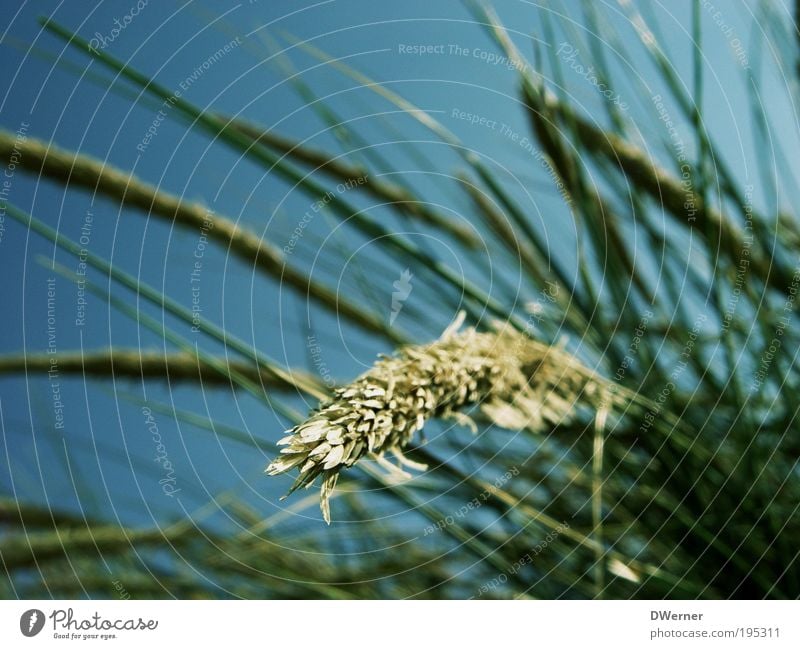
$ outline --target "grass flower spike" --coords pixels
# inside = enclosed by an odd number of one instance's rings
[[[463,313],[436,342],[427,345],[402,347],[395,356],[382,358],[367,372],[347,386],[339,389],[306,420],[294,428],[277,444],[284,446],[280,456],[266,468],[271,476],[299,467],[300,472],[289,493],[302,486],[310,487],[318,476],[322,476],[321,507],[325,521],[330,522],[329,498],[343,469],[353,466],[362,456],[369,455],[388,470],[394,478],[411,476],[387,460],[384,454],[391,452],[401,466],[423,470],[427,468],[406,458],[401,451],[428,420],[439,418],[453,419],[477,431],[475,424],[464,410],[476,405],[491,422],[505,428],[529,428],[540,430],[546,424],[557,424],[573,417],[580,401],[600,402],[601,381],[564,351],[537,342],[508,326],[498,326],[494,332],[478,332],[473,327],[458,331],[463,320]]]

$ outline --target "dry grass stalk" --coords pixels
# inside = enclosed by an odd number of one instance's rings
[[[645,191],[683,226],[694,224],[698,232],[707,233],[708,245],[720,247],[736,265],[740,262],[746,245],[744,232],[732,220],[707,203],[696,192],[693,183],[688,186],[657,163],[651,154],[614,133],[604,130],[578,114],[546,88],[541,77],[528,72],[530,68],[500,22],[498,16],[492,9],[483,7],[494,37],[504,52],[523,74],[523,96],[528,106],[534,130],[545,146],[551,136],[547,131],[558,132],[557,123],[574,128],[574,134],[583,146],[593,153],[601,155],[612,164],[619,167],[632,185]],[[791,278],[783,268],[763,254],[750,252],[750,269],[767,284],[783,292],[791,285]],[[560,161],[558,152],[546,146],[565,182],[569,185],[572,161],[565,154]]]
[[[206,233],[209,238],[225,245],[236,256],[315,300],[330,311],[344,316],[368,330],[381,333],[396,343],[403,340],[379,318],[365,311],[363,307],[351,303],[332,289],[314,280],[301,270],[287,263],[283,251],[227,218],[216,214],[203,204],[184,200],[145,182],[133,175],[88,156],[60,148],[33,138],[19,142],[14,134],[0,129],[0,159],[7,160],[17,149],[20,168],[60,181],[70,187],[80,187],[104,194],[127,206],[135,207],[148,213]]]
[[[61,352],[55,357],[47,353],[0,356],[0,374],[27,372],[48,372],[54,368],[61,374],[79,374],[86,378],[114,376],[135,379],[162,379],[170,381],[199,381],[207,385],[236,385],[228,374],[239,374],[269,389],[297,390],[297,382],[285,379],[261,368],[253,361],[243,361],[220,358],[218,363],[227,369],[228,373],[223,373],[197,356],[186,352],[165,353],[160,351],[112,349],[106,350],[79,352]],[[301,380],[321,391],[325,388],[317,378],[303,371],[291,369],[291,378]]]
[[[452,218],[433,209],[402,186],[374,178],[365,168],[331,157],[326,153],[300,144],[294,140],[239,119],[222,117],[230,122],[230,127],[250,137],[255,141],[303,163],[308,164],[342,182],[361,179],[364,183],[355,185],[379,200],[388,201],[405,213],[449,234],[466,246],[472,249],[480,249],[481,241],[470,227],[460,223]]]
[[[400,465],[421,470],[427,468],[405,458],[402,451],[427,421],[437,418],[449,418],[477,429],[464,410],[476,405],[495,424],[504,428],[540,430],[572,420],[584,405],[599,411],[609,399],[605,382],[563,350],[537,342],[508,326],[498,327],[496,331],[481,332],[469,327],[458,332],[463,315],[433,344],[402,347],[396,355],[379,359],[370,370],[345,387],[339,389],[306,420],[277,443],[284,446],[279,457],[268,466],[267,471],[272,476],[299,467],[300,473],[289,493],[302,486],[309,487],[321,475],[321,507],[325,521],[330,522],[329,499],[341,471],[368,454],[396,477],[411,477],[384,457],[386,453],[392,452]]]
[[[652,154],[612,132],[602,130],[566,106],[550,93],[545,93],[545,106],[566,125],[574,124],[576,137],[591,152],[602,156],[611,164],[620,169],[631,186],[645,191],[657,204],[663,206],[680,225],[695,224],[697,232],[704,233],[709,230],[708,245],[717,246],[737,265],[748,247],[744,232],[734,221],[707,203],[694,189],[694,185],[689,186],[660,165]],[[791,278],[782,267],[759,251],[753,251],[748,254],[751,271],[769,285],[784,293],[791,284]],[[782,233],[788,234],[797,231],[795,224],[785,213],[778,214]]]
[[[555,281],[554,277],[542,270],[548,268],[547,261],[527,242],[518,235],[506,216],[498,205],[477,186],[470,179],[466,174],[459,174],[458,177],[473,203],[476,207],[478,215],[484,219],[500,240],[520,261],[526,270],[540,285],[544,285],[549,281]]]
[[[166,542],[175,543],[185,539],[191,539],[190,528],[186,526],[160,529],[133,529],[110,525],[88,525],[84,524],[84,528],[60,528],[51,530],[12,532],[4,535],[0,544],[0,558],[6,570],[38,566],[45,561],[61,559],[75,554],[100,553],[104,556],[126,552],[135,547],[153,546],[158,547]]]

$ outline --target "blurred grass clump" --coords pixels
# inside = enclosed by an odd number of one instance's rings
[[[295,493],[280,512],[264,516],[257,503],[228,491],[178,519],[147,527],[65,511],[5,494],[0,503],[0,552],[5,574],[0,586],[4,597],[116,597],[121,583],[131,597],[399,598],[403,597],[592,598],[794,598],[800,595],[798,441],[797,294],[800,283],[800,225],[794,208],[795,176],[779,132],[767,107],[757,101],[742,111],[762,158],[754,161],[767,205],[756,206],[750,180],[739,178],[706,128],[702,31],[703,9],[694,2],[691,85],[680,78],[653,17],[626,1],[619,6],[640,42],[627,41],[586,1],[582,29],[553,11],[539,10],[542,46],[528,59],[490,6],[469,3],[475,23],[516,74],[516,97],[531,129],[526,136],[536,154],[520,172],[545,178],[522,189],[511,187],[495,163],[474,153],[433,114],[421,110],[392,89],[302,40],[270,56],[341,144],[342,152],[326,151],[241,118],[201,108],[57,22],[43,20],[43,30],[67,44],[73,57],[91,57],[99,82],[152,108],[170,101],[169,119],[192,128],[315,201],[323,199],[332,227],[352,231],[353,242],[371,242],[370,280],[390,286],[409,267],[419,279],[399,321],[419,324],[413,333],[391,325],[365,278],[338,286],[339,270],[353,252],[346,244],[318,260],[312,230],[288,250],[245,224],[144,181],[146,166],[135,174],[50,143],[0,133],[2,158],[18,154],[19,170],[116,201],[122,209],[209,233],[210,244],[307,301],[309,311],[331,314],[379,342],[387,355],[405,343],[428,344],[462,308],[469,326],[488,332],[497,320],[569,357],[547,390],[564,417],[473,412],[477,435],[459,418],[428,441],[418,435],[403,452],[428,470],[403,483],[375,462],[362,461],[343,472],[332,504],[334,526],[318,524],[315,494]],[[176,380],[198,387],[247,393],[273,415],[259,437],[201,415],[148,399],[148,406],[229,444],[252,446],[255,468],[277,453],[276,441],[305,418],[305,408],[333,394],[330,377],[271,357],[215,322],[194,317],[190,307],[68,238],[36,214],[8,204],[7,216],[89,266],[95,280],[83,280],[49,258],[40,261],[69,281],[84,281],[88,291],[163,340],[164,352],[131,346],[59,352],[60,372],[88,379]],[[381,108],[401,114],[452,151],[459,167],[439,174],[458,211],[427,198],[425,182],[394,172],[391,162],[294,72],[288,51],[301,53],[371,93]],[[601,90],[620,87],[620,70],[608,62],[608,52],[656,71],[656,81],[638,80],[639,102],[653,119],[642,125],[613,100],[599,103],[604,114],[589,112],[574,99],[575,60],[559,54],[559,38],[592,58],[592,73],[578,76]],[[754,20],[752,58],[768,46],[786,72],[788,101],[797,99],[797,44],[781,15],[764,2]],[[443,239],[468,266],[490,259],[493,275],[461,272],[409,230]],[[46,373],[47,355],[31,353],[0,357],[0,373]],[[575,233],[575,262],[557,250],[546,230],[566,225]],[[537,212],[526,200],[539,191],[562,208]],[[754,96],[759,88],[759,60],[741,71]],[[198,327],[208,345],[197,345],[169,322]],[[574,363],[597,378],[574,387]],[[607,400],[586,399],[585,388],[602,384]],[[679,140],[678,124],[692,139]]]

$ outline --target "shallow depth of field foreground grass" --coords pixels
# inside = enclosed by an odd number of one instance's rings
[[[800,48],[793,18],[779,2],[724,3],[724,14],[697,0],[666,10],[627,0],[618,3],[568,2],[540,7],[447,2],[433,8],[298,8],[309,31],[299,36],[276,8],[248,7],[223,16],[197,4],[182,10],[185,51],[143,13],[113,39],[62,13],[40,19],[35,39],[5,39],[3,47],[53,75],[26,124],[0,109],[0,154],[11,179],[3,194],[3,261],[10,290],[5,325],[14,344],[0,355],[0,418],[8,460],[0,471],[0,592],[3,597],[354,598],[793,598],[800,596],[798,293],[800,286],[800,227],[797,155]],[[63,92],[64,111],[84,111],[87,133],[52,137],[35,111],[53,110],[50,83],[75,85],[82,108]],[[29,100],[7,94],[5,107]]]

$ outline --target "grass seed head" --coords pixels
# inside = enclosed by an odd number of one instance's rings
[[[565,351],[537,342],[508,326],[499,326],[492,332],[479,332],[470,327],[457,332],[460,320],[432,344],[401,347],[394,356],[380,358],[371,369],[351,383],[339,389],[303,422],[294,428],[280,441],[281,453],[266,469],[271,476],[299,467],[299,474],[289,493],[302,486],[308,487],[322,475],[321,506],[325,521],[330,522],[329,499],[341,471],[352,466],[367,453],[381,460],[386,452],[394,452],[399,462],[410,465],[400,452],[429,419],[451,418],[462,424],[467,418],[462,411],[477,406],[495,425],[512,429],[532,428],[538,431],[547,424],[558,424],[572,417],[580,400],[599,400],[598,379]]]

